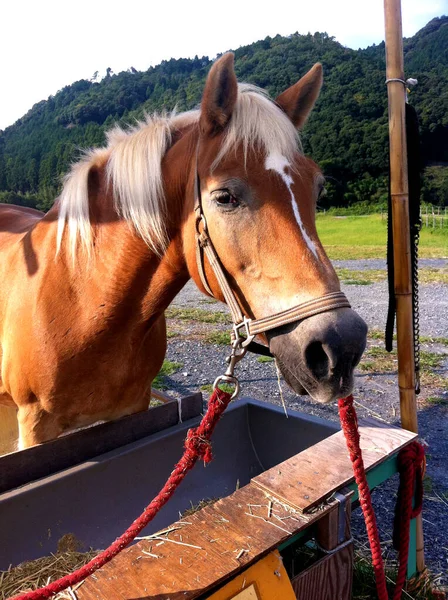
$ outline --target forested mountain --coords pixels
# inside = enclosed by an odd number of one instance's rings
[[[385,53],[384,44],[357,51],[346,48],[325,33],[302,35],[296,34],[287,37],[275,36],[237,49],[235,67],[239,80],[254,83],[267,89],[274,96],[293,83],[318,61],[324,65],[324,84],[321,96],[302,136],[305,151],[319,163],[328,179],[328,193],[324,201],[326,205],[346,205],[355,202],[384,200],[387,189],[388,157],[387,94],[385,83]],[[105,131],[115,122],[132,123],[146,111],[192,108],[199,103],[206,74],[211,63],[208,57],[190,59],[168,60],[141,73],[134,69],[114,75],[110,72],[101,82],[82,80],[64,88],[54,96],[37,104],[12,126],[0,132],[0,200],[47,208],[51,205],[60,188],[60,177],[79,154],[79,149],[103,144]],[[420,117],[424,163],[426,167],[425,200],[448,205],[448,16],[435,19],[404,43],[406,76],[418,79],[419,83],[409,97]]]

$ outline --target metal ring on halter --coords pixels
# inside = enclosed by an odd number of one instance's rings
[[[240,385],[239,381],[236,377],[228,375],[222,375],[217,377],[213,385],[213,389],[215,389],[220,386],[218,385],[221,383],[225,383],[232,384],[236,387],[231,397],[232,400],[237,397],[240,391]]]

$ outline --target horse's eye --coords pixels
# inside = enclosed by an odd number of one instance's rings
[[[226,208],[234,208],[238,207],[240,203],[235,197],[226,190],[219,190],[212,196],[217,204]]]

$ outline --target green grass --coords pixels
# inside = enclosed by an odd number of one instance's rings
[[[370,556],[366,557],[361,555],[357,552],[355,555],[353,575],[353,600],[371,600],[377,597],[375,576]],[[435,600],[440,597],[437,593],[430,574],[426,571],[422,576],[408,581],[406,587],[408,591],[401,596],[410,600]],[[396,566],[385,563],[385,568],[386,580],[390,598],[392,598],[395,583],[397,576],[397,570]]]
[[[426,495],[427,494],[432,494],[432,493],[434,489],[433,478],[426,474],[423,478],[423,489]]]
[[[427,370],[433,368],[437,368],[441,367],[443,363],[448,357],[444,354],[440,354],[424,350],[420,350],[420,364],[421,368]]]
[[[265,356],[260,356],[255,360],[260,363],[264,363],[273,362],[274,360],[274,358],[273,357]]]
[[[201,323],[227,324],[231,322],[229,315],[223,312],[207,310],[196,308],[169,307],[165,314],[168,319],[172,319],[203,322]]]
[[[426,399],[426,402],[432,405],[444,405],[448,404],[448,400],[447,398],[443,398],[439,396],[431,396]]]
[[[427,370],[437,368],[439,368],[447,358],[447,355],[423,350],[420,351],[420,365],[422,370]],[[366,351],[364,355],[368,360],[372,360],[377,362],[380,371],[384,360],[389,361],[392,359],[396,359],[396,352],[395,350],[390,353],[385,350],[385,348],[376,346],[370,346]]]
[[[371,346],[367,348],[359,365],[359,370],[368,374],[384,374],[394,372],[398,369],[397,356],[396,348],[391,353],[387,352],[383,346]],[[440,368],[447,359],[448,355],[425,350],[421,350],[420,355],[420,375],[422,386],[427,387],[436,387],[444,390],[448,388],[448,381],[443,373],[440,373],[434,370]]]
[[[422,336],[420,336],[420,342],[422,343],[439,344],[448,346],[448,338],[446,337]],[[368,330],[368,338],[374,340],[384,340],[384,331],[373,329]],[[396,334],[394,334],[392,339],[396,340],[397,338]]]
[[[168,360],[164,360],[163,364],[159,372],[153,381],[152,385],[155,389],[164,390],[168,388],[166,381],[166,377],[170,376],[183,367],[183,363],[177,362],[173,362]]]
[[[427,284],[428,283],[437,283],[448,284],[448,269],[428,268],[420,268],[419,271],[419,282]]]
[[[205,336],[204,340],[206,343],[218,345],[230,345],[231,341],[230,333],[226,331],[213,331]]]
[[[384,331],[373,329],[369,329],[367,336],[369,338],[375,340],[383,340],[384,338]]]
[[[220,383],[218,388],[225,392],[232,394],[234,392],[235,388],[233,385],[225,383]],[[205,384],[200,387],[200,390],[210,394],[213,392],[214,388],[212,384]]]
[[[150,408],[154,408],[160,406],[164,404],[165,403],[160,400],[158,400],[154,398],[151,398],[149,405]],[[159,387],[158,389],[160,389]]]
[[[209,394],[211,394],[213,391],[213,385],[211,384],[205,384],[200,386],[200,390]]]
[[[359,270],[353,270],[345,268],[336,268],[336,271],[340,280],[345,284],[362,285],[368,285],[376,282],[385,281],[387,278],[387,270],[367,270],[363,271]],[[437,283],[448,284],[448,270],[444,268],[419,268],[419,282],[426,284]]]
[[[446,337],[440,337],[424,336],[420,336],[420,342],[423,343],[433,343],[445,345],[448,345],[448,338]]]
[[[342,281],[344,283],[348,285],[371,285],[373,282],[366,279],[347,279]]]
[[[385,270],[365,270],[367,271],[354,270],[343,268],[337,268],[336,271],[339,277],[342,282],[347,284],[368,285],[376,282],[385,280],[387,278],[387,274]]]
[[[382,220],[380,215],[371,215],[363,217],[352,216],[343,218],[319,214],[317,218],[317,229],[321,240],[330,258],[337,259],[383,258],[386,254],[387,226],[386,219]],[[448,229],[433,229],[423,228],[421,232],[419,255],[423,258],[438,258],[448,256]]]

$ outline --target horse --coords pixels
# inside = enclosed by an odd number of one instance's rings
[[[315,226],[316,203],[324,187],[324,177],[316,164],[302,153],[299,134],[321,92],[323,67],[318,64],[274,100],[258,87],[236,82],[233,53],[226,53],[210,67],[199,110],[148,116],[134,127],[109,130],[106,147],[87,151],[65,177],[60,196],[47,214],[28,208],[5,205],[0,206],[0,357],[1,363],[0,404],[17,408],[20,449],[51,440],[72,429],[148,409],[151,385],[163,362],[166,351],[165,309],[191,277],[202,292],[226,301],[215,272],[204,257],[203,269],[207,286],[196,259],[197,223],[194,212],[194,192],[198,179],[208,231],[230,287],[244,316],[254,320],[340,290],[339,280],[321,244]],[[345,306],[271,329],[262,335],[288,384],[299,394],[308,394],[317,401],[328,402],[352,391],[354,370],[365,348],[367,326],[353,310]]]

